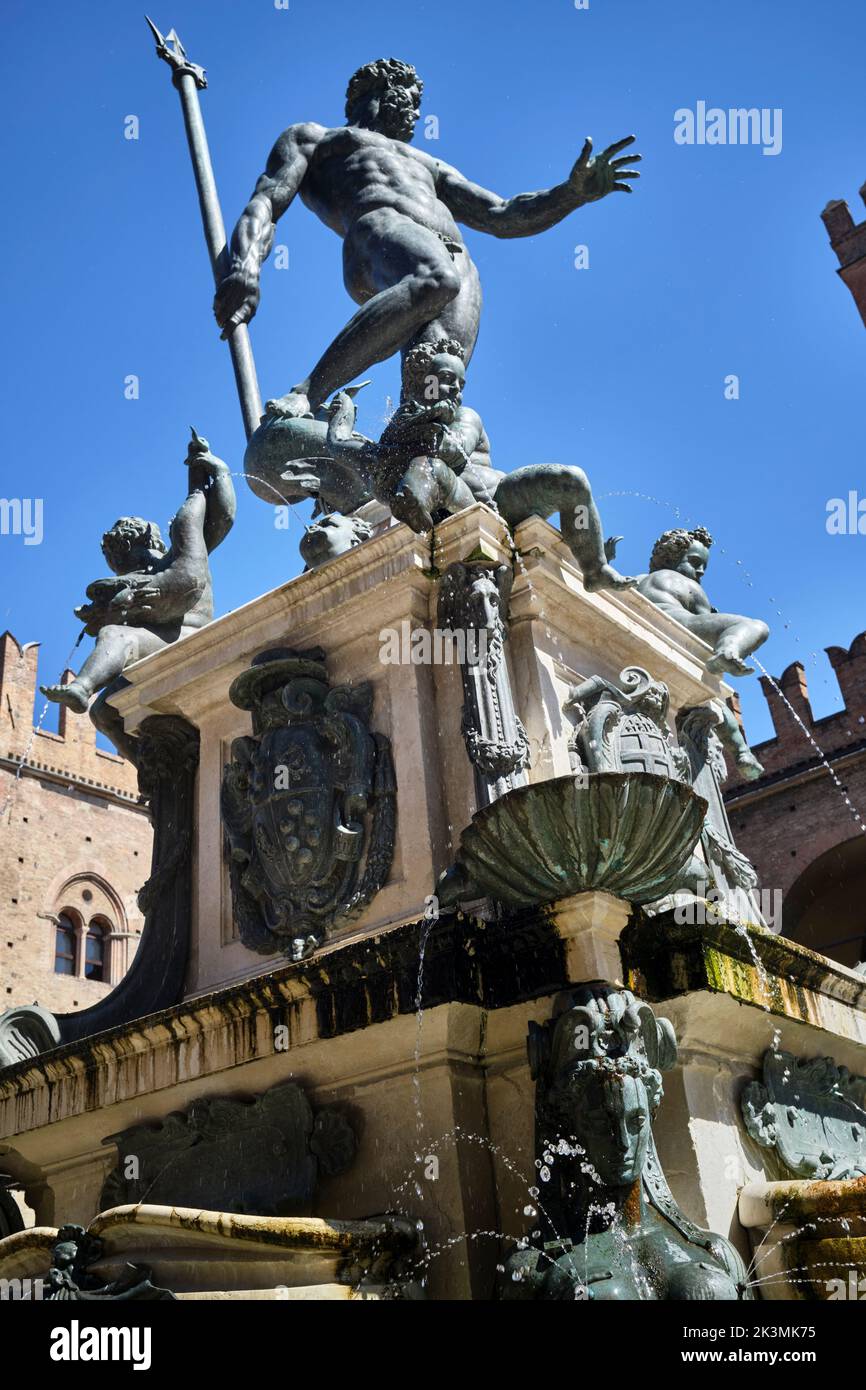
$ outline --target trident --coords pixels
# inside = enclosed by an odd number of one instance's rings
[[[207,85],[204,69],[190,61],[174,28],[164,37],[149,17],[145,17],[156,42],[156,54],[171,67],[173,85],[178,90],[196,184],[204,232],[216,285],[221,279],[227,259],[226,235],[198,95]],[[247,440],[261,423],[262,408],[254,360],[247,325],[236,325],[226,336],[230,351]]]

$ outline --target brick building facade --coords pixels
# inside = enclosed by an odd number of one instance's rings
[[[831,246],[839,262],[838,274],[850,291],[866,325],[866,220],[856,224],[847,203],[843,200],[830,200],[821,215],[830,239]],[[866,183],[859,190],[861,199],[866,203]]]
[[[0,1011],[13,1005],[38,1003],[53,1011],[67,1012],[94,1004],[123,976],[132,961],[143,924],[135,894],[149,874],[152,836],[147,812],[139,803],[135,769],[120,757],[97,747],[92,721],[60,709],[59,734],[32,727],[37,677],[38,643],[21,645],[8,631],[0,637],[0,898],[3,920],[0,936]]]
[[[759,781],[729,783],[725,799],[737,843],[755,864],[763,889],[780,892],[784,935],[851,967],[866,959],[866,834],[854,816],[855,810],[866,822],[866,631],[855,638],[849,649],[833,647],[826,649],[844,700],[844,709],[816,720],[812,714],[805,672],[800,662],[792,663],[774,683],[762,676],[761,682],[774,725],[775,737],[753,748],[765,771]]]

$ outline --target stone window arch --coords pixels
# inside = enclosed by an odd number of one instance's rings
[[[125,969],[125,943],[129,920],[121,898],[106,877],[92,869],[84,870],[58,878],[49,890],[45,913],[54,923],[55,933],[54,972],[105,985],[115,984]],[[70,969],[69,929],[75,933],[74,969]]]

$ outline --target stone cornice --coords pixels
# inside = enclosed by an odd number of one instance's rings
[[[37,761],[30,758],[22,764],[20,758],[9,755],[0,757],[0,767],[16,776],[31,777],[57,784],[73,787],[77,791],[120,803],[130,809],[137,810],[146,815],[147,809],[139,796],[123,790],[107,783],[103,783],[74,772]]]
[[[270,973],[26,1059],[0,1071],[0,1155],[4,1138],[23,1134],[106,1107],[138,1106],[144,1093],[158,1109],[162,1091],[188,1081],[207,1086],[207,1077],[220,1077],[224,1087],[226,1069],[275,1059],[275,1028],[285,1026],[289,1037],[284,1064],[293,1069],[300,1064],[292,1055],[312,1042],[340,1038],[369,1026],[402,1018],[412,1033],[417,1005],[421,921],[323,952],[311,961],[279,967]],[[445,1004],[497,1009],[553,993],[567,984],[566,953],[546,914],[535,912],[493,924],[455,916],[443,918],[430,930],[426,946],[422,998],[426,1012]],[[463,1044],[439,1040],[427,1013],[424,1050]]]
[[[730,686],[704,669],[712,648],[635,590],[588,592],[583,585],[577,564],[555,527],[538,517],[532,517],[517,528],[515,538],[520,558],[516,568],[511,600],[511,624],[532,620],[539,626],[539,639],[549,625],[570,638],[581,641],[595,630],[604,631],[604,649],[615,663],[618,637],[621,645],[622,663],[626,664],[636,636],[653,653],[645,658],[652,676],[669,684],[674,704],[699,704],[714,698],[724,700],[734,692]],[[555,638],[551,654],[557,655]]]
[[[225,704],[229,683],[244,669],[255,652],[273,643],[274,624],[282,627],[291,646],[330,645],[333,633],[344,647],[351,628],[353,609],[368,604],[370,590],[376,590],[378,619],[383,627],[406,617],[406,590],[410,590],[410,606],[419,623],[429,621],[433,576],[453,558],[465,558],[479,549],[510,558],[505,524],[480,503],[437,527],[434,537],[416,535],[404,525],[391,527],[359,547],[257,598],[124,670],[128,686],[112,697],[112,703],[124,716],[129,730],[148,714],[177,712],[176,692],[183,688],[183,714],[194,721]]]
[[[357,1073],[357,1047],[348,1041],[351,1034],[383,1023],[401,1029],[411,1056],[417,1006],[419,950],[424,923],[416,922],[333,948],[302,964],[280,966],[271,972],[18,1063],[0,1072],[0,1135],[41,1163],[51,1157],[54,1123],[78,1124],[88,1112],[106,1108],[105,1131],[112,1132],[128,1113],[139,1119],[143,1100],[156,1116],[165,1110],[164,1094],[177,1108],[179,1087],[193,1096],[222,1088],[235,1068],[245,1067],[248,1090],[273,1081],[275,1074],[302,1074],[308,1044],[342,1043],[343,1079]],[[775,1018],[789,1028],[809,1027],[811,1047],[822,1032],[855,1043],[866,1043],[866,979],[801,946],[762,930],[739,931],[724,922],[684,926],[637,912],[619,941],[628,985],[653,1004],[716,998],[760,1012],[762,1038]],[[557,929],[556,905],[486,922],[476,918],[444,917],[430,929],[425,949],[422,995],[425,1018],[419,1068],[444,1051],[470,1060],[478,1046],[476,1015],[548,998],[569,985],[568,943]],[[372,1070],[387,1064],[387,1053],[375,1053]],[[276,1028],[285,1029],[285,1047],[275,1045]]]
[[[729,995],[741,1003],[757,1007],[769,1015],[798,1020],[866,1044],[866,977],[785,937],[760,928],[737,927],[714,918],[708,906],[705,922],[677,923],[672,912],[648,919],[638,913],[619,939],[630,987],[653,1004],[700,990]]]

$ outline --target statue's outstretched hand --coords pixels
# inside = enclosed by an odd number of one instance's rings
[[[249,322],[255,314],[258,307],[260,296],[259,276],[242,269],[235,269],[223,278],[217,288],[214,300],[214,313],[221,330],[221,337],[225,339],[239,325]]]
[[[634,143],[635,137],[631,135],[610,145],[595,158],[591,158],[593,145],[591,137],[587,137],[580,155],[571,172],[568,183],[580,203],[596,201],[613,191],[623,191],[629,193],[633,191],[629,181],[639,179],[640,173],[626,166],[641,160],[641,154],[630,154],[614,158],[622,150]]]

